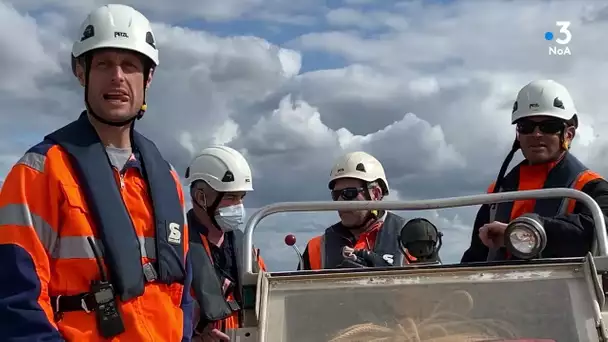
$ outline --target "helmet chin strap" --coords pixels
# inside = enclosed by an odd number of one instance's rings
[[[196,198],[193,198],[192,204],[198,207],[206,213],[212,225],[218,230],[222,230],[215,218],[215,212],[224,196],[224,192],[218,192],[218,195],[211,205],[207,205],[206,195],[203,190],[198,189],[203,193],[204,199],[204,205],[201,205]]]
[[[88,97],[89,92],[90,74],[90,67],[92,64],[92,53],[88,53],[85,59],[85,81],[84,98],[85,104],[87,108],[87,113],[91,115],[96,120],[104,124],[109,125],[115,127],[123,127],[129,125],[136,120],[140,120],[143,116],[147,108],[146,99],[146,85],[147,85],[151,67],[149,63],[144,63],[144,96],[143,103],[141,107],[135,115],[125,120],[119,121],[111,121],[104,118],[94,112],[90,104]]]

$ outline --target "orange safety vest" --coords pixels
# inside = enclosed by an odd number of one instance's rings
[[[342,251],[345,246],[357,249],[364,249],[373,251],[384,258],[391,258],[393,261],[393,266],[402,266],[409,263],[408,258],[404,258],[399,244],[399,233],[407,221],[403,218],[388,211],[385,220],[379,222],[367,231],[361,234],[357,241],[353,244],[340,230],[344,229],[339,223],[327,228],[324,234],[313,238],[309,241],[306,248],[309,260],[309,264],[312,270],[337,268],[343,260]],[[415,258],[406,251],[407,255],[410,260],[416,260]]]
[[[567,151],[560,160],[550,163],[530,165],[524,161],[513,168],[504,179],[499,192],[533,190],[551,188],[568,187],[573,189],[580,190],[590,181],[602,178],[598,173],[591,171]],[[496,221],[507,223],[525,213],[536,213],[541,216],[552,217],[561,214],[573,213],[577,200],[564,198],[554,198],[536,200],[532,199],[500,203],[490,206],[490,222]],[[492,183],[488,189],[488,193],[492,193],[496,183]],[[507,253],[506,249],[502,248],[503,253]],[[507,258],[511,256],[504,254]]]
[[[4,324],[0,330],[1,339],[88,341],[181,341],[184,333],[185,316],[181,308],[184,278],[164,282],[159,271],[157,280],[145,282],[141,277],[141,294],[121,300],[121,289],[109,256],[108,241],[120,241],[136,247],[137,259],[119,260],[122,264],[139,265],[132,273],[142,272],[143,265],[156,264],[163,256],[165,245],[158,239],[166,239],[172,232],[184,242],[171,251],[174,256],[162,259],[185,272],[186,266],[184,260],[188,250],[188,235],[184,220],[184,198],[178,175],[164,160],[152,158],[157,164],[149,165],[145,156],[139,161],[145,161],[144,166],[154,166],[155,170],[149,173],[161,172],[169,180],[159,187],[170,200],[174,191],[176,203],[167,206],[178,208],[171,215],[177,216],[180,223],[163,222],[164,231],[160,237],[150,192],[158,190],[158,184],[148,184],[137,167],[129,167],[122,175],[108,164],[103,148],[86,117],[82,117],[66,127],[77,130],[78,139],[92,139],[93,143],[78,147],[86,149],[92,146],[98,150],[87,154],[93,164],[98,161],[109,179],[98,179],[93,186],[114,187],[120,206],[124,206],[124,216],[130,218],[133,227],[119,226],[125,231],[121,236],[103,237],[96,215],[98,210],[91,201],[90,184],[83,184],[82,173],[76,171],[77,159],[58,144],[47,140],[30,149],[9,172],[0,194],[0,255],[3,261],[0,271],[0,316],[10,324]],[[100,272],[87,238],[92,238],[101,249],[104,267],[117,293],[116,299],[126,331],[110,340],[102,338],[97,328],[95,312],[68,311],[56,316],[52,306],[63,298],[89,292],[92,280],[100,280]],[[103,226],[106,236],[112,230]],[[164,268],[165,275],[174,272]],[[93,169],[100,165],[88,165]]]

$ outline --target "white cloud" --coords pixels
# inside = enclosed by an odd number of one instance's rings
[[[608,128],[608,118],[604,117],[608,47],[600,43],[608,27],[605,5],[597,1],[493,2],[466,0],[444,4],[415,1],[381,3],[359,0],[344,0],[342,7],[329,8],[320,1],[244,0],[187,2],[173,7],[161,1],[134,1],[129,1],[154,19],[161,61],[149,95],[149,111],[136,127],[152,138],[175,167],[182,173],[192,155],[210,143],[227,143],[245,152],[253,167],[256,191],[246,198],[254,208],[275,201],[328,199],[327,175],[338,154],[357,149],[368,151],[384,163],[392,191],[391,198],[421,199],[483,192],[496,174],[515,134],[509,120],[512,103],[519,88],[535,78],[552,78],[568,86],[575,98],[582,122],[572,151],[598,172],[608,173],[608,139],[600,133]],[[0,80],[0,180],[24,151],[48,133],[76,117],[82,107],[82,91],[69,70],[69,52],[80,21],[99,1],[0,1],[0,70],[4,76]],[[285,269],[297,262],[288,247],[281,247],[284,233],[297,230],[299,245],[337,219],[335,213],[290,214],[270,218],[256,239],[274,266]],[[444,257],[454,262],[466,247],[475,208],[423,212],[445,231]],[[544,31],[557,31],[555,20],[571,20],[572,56],[548,56]]]
[[[45,37],[37,26],[35,20],[29,16],[22,16],[10,5],[0,2],[0,44],[4,51],[0,56],[0,72],[2,76],[0,83],[0,91],[9,93],[13,96],[37,98],[43,89],[39,89],[35,81],[39,77],[45,74],[53,74],[61,71],[60,66],[52,59],[48,58],[47,53],[55,52],[47,50],[41,41]],[[23,41],[22,37],[28,37]]]

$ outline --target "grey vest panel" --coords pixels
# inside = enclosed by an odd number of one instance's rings
[[[383,225],[380,229],[374,246],[373,251],[381,256],[388,255],[393,255],[393,266],[404,266],[404,258],[399,243],[399,238],[400,232],[407,220],[397,215],[387,212]],[[345,237],[333,230],[339,225],[339,223],[327,228],[321,239],[321,254],[322,268],[327,269],[336,268],[341,264],[344,259],[342,252],[343,247],[348,246],[350,241]]]
[[[566,187],[572,188],[581,174],[589,169],[570,153],[566,153],[563,159],[549,171],[542,189]],[[568,206],[569,198],[549,198],[536,200],[533,212],[544,217],[552,217],[566,213]],[[513,207],[513,202],[505,202],[501,203],[490,205],[489,222],[497,221],[507,223],[511,221],[511,214]],[[522,162],[511,170],[504,180],[499,192],[517,191],[519,187],[519,175]],[[488,260],[499,260],[504,259],[506,250],[502,248],[499,250],[490,250]]]
[[[200,308],[200,314],[201,320],[212,321],[217,321],[228,317],[234,312],[242,309],[238,303],[242,298],[242,286],[237,278],[233,293],[236,301],[227,301],[222,289],[222,281],[216,271],[212,261],[203,244],[200,234],[195,228],[197,223],[189,222],[190,257],[192,261],[193,274],[192,287]],[[244,234],[240,230],[236,230],[225,234],[225,239],[231,239],[237,265],[242,259],[242,246]],[[258,272],[257,256],[254,256],[253,272]],[[189,214],[189,221],[193,219]]]
[[[217,321],[228,317],[233,313],[224,296],[222,289],[222,285],[214,267],[213,263],[204,246],[199,233],[190,225],[189,239],[190,241],[189,252],[192,263],[192,271],[193,273],[192,286],[195,296],[200,308],[200,317],[201,321]]]

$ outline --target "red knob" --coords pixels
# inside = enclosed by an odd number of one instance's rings
[[[290,234],[285,236],[285,240],[284,240],[286,245],[291,246],[295,245],[296,243],[296,237],[292,234]]]

